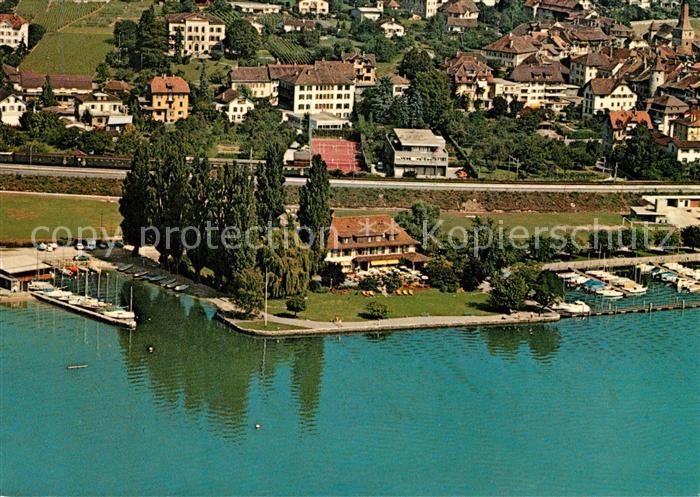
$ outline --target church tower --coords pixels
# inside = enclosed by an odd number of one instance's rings
[[[665,69],[660,57],[657,57],[656,62],[650,73],[649,86],[649,93],[652,98],[655,94],[658,88],[665,83]]]
[[[681,7],[681,11],[678,23],[673,32],[673,45],[675,48],[678,55],[691,56],[693,52],[693,46],[695,35],[690,18],[690,7],[689,0],[683,0]]]

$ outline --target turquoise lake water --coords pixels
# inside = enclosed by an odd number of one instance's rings
[[[150,288],[138,287],[139,312],[148,319],[132,334],[35,302],[0,308],[0,493],[68,495],[328,494],[613,495],[697,495],[700,490],[700,310],[573,320],[546,326],[468,329],[284,340],[261,340],[238,335],[208,319],[212,311],[185,297],[177,298]],[[66,364],[87,363],[88,369],[66,370]]]

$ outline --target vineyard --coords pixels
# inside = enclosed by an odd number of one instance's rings
[[[211,13],[222,20],[228,26],[231,22],[241,17],[237,13],[232,10],[215,9]]]
[[[22,0],[19,4],[17,8],[18,13],[31,19],[33,23],[40,24],[46,28],[48,32],[54,32],[78,19],[91,13],[100,8],[103,4],[98,2],[82,3],[76,3],[69,1],[27,0]]]
[[[303,47],[295,43],[276,36],[270,36],[267,41],[267,46],[272,55],[284,63],[291,64],[310,64],[312,60],[311,54]]]

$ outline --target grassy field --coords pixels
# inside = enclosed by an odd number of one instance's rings
[[[227,81],[227,77],[235,62],[226,59],[222,59],[218,61],[214,61],[207,59],[203,59],[205,64],[207,74],[210,79],[215,79],[215,77],[220,77],[223,81]],[[192,59],[189,64],[172,64],[173,72],[183,71],[184,75],[184,78],[189,81],[198,82],[199,80],[200,66],[201,60]]]
[[[344,322],[365,320],[362,315],[367,304],[373,301],[379,302],[387,306],[390,318],[411,317],[428,315],[439,316],[485,315],[492,314],[488,311],[487,304],[488,296],[480,292],[448,293],[442,293],[437,289],[416,290],[415,296],[401,296],[391,295],[387,297],[381,296],[368,298],[354,292],[341,294],[329,293],[309,293],[307,303],[307,310],[299,314],[299,318],[322,321],[333,321],[338,315]],[[285,300],[272,300],[269,304],[269,311],[273,314],[287,316]]]
[[[99,228],[101,222],[109,235],[113,236],[118,227],[121,220],[117,203],[97,199],[71,198],[55,196],[2,193],[0,197],[0,242],[23,241],[30,241],[32,232],[36,227],[45,226],[51,231],[60,226],[64,226],[71,230],[73,237],[77,237],[77,228],[82,227],[92,227]],[[41,238],[50,238],[45,229],[40,234]],[[66,236],[63,232],[60,236]]]
[[[503,213],[485,213],[480,216],[492,219],[497,223],[501,222],[505,229],[521,226],[532,232],[536,228],[551,228],[557,226],[586,226],[593,225],[596,221],[600,225],[620,225],[623,217],[619,214],[607,212],[555,213],[513,212]],[[455,227],[471,228],[473,221],[473,215],[468,215],[451,212],[443,212],[440,217],[444,222],[441,229],[446,232]],[[369,210],[336,210],[335,214],[339,216],[357,216],[389,213],[393,217],[399,210],[367,209]]]
[[[58,1],[50,2],[46,0],[22,0],[18,6],[17,10],[21,15],[29,17],[35,23],[40,24],[46,28],[48,32],[54,32],[71,23],[99,9],[103,5],[99,3],[76,3],[69,1]]]
[[[22,68],[44,73],[77,74],[93,74],[98,64],[104,61],[106,55],[113,48],[109,41],[111,34],[92,34],[76,33],[68,31],[60,32],[47,34],[31,53],[26,57],[21,66]]]

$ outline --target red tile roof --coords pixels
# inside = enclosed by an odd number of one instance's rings
[[[537,52],[538,48],[535,46],[533,38],[529,36],[516,36],[509,34],[490,44],[484,47],[485,50],[507,53],[521,54]]]
[[[176,14],[168,15],[167,18],[168,23],[181,23],[187,20],[205,20],[209,22],[209,24],[224,25],[224,21],[217,17],[213,15],[207,13],[199,12],[186,12]]]
[[[0,14],[0,23],[6,22],[11,25],[13,29],[18,29],[29,21],[20,16],[15,14]]]
[[[361,248],[408,245],[416,246],[420,243],[414,239],[392,218],[388,215],[373,215],[365,216],[333,217],[327,244],[329,250],[349,248]],[[378,241],[367,241],[369,236],[382,238]],[[395,240],[388,240],[387,235],[395,236]],[[347,242],[341,243],[340,238],[349,238]]]
[[[608,115],[608,120],[610,125],[613,130],[619,130],[626,129],[629,124],[643,124],[649,129],[653,129],[652,121],[649,115],[646,111],[610,111]]]
[[[88,75],[42,74],[29,71],[20,71],[20,84],[23,89],[32,89],[41,88],[45,82],[48,75],[53,89],[67,89],[92,90],[93,86],[92,77]]]
[[[152,79],[150,83],[151,93],[154,94],[170,93],[175,94],[180,94],[189,93],[190,89],[188,83],[183,78],[176,76],[166,76],[168,77],[157,76]]]

